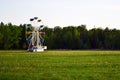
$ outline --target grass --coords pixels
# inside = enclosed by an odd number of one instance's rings
[[[12,51],[0,51],[0,80],[120,80],[120,51],[56,51],[47,51],[40,53],[32,53],[24,51],[14,51],[10,50]]]

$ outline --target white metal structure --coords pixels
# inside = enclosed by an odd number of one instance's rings
[[[33,25],[29,24],[27,24],[27,28],[30,28],[28,29],[32,28],[32,30],[31,31],[27,31],[26,33],[27,37],[26,38],[28,39],[26,39],[29,45],[27,51],[32,52],[43,52],[46,48],[47,50],[47,46],[43,46],[44,39],[42,37],[42,33],[44,36],[45,32],[41,32],[41,27],[42,29],[43,25],[36,26],[39,25],[37,24],[41,22],[40,18],[39,20],[38,17],[33,17],[35,18],[31,18],[30,21],[31,21]]]

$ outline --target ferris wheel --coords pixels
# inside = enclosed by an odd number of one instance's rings
[[[47,46],[43,46],[44,40],[42,37],[44,34],[45,36],[45,32],[42,32],[41,29],[45,26],[42,24],[42,20],[40,19],[37,18],[39,17],[33,17],[35,18],[30,18],[30,22],[32,22],[30,24],[26,24],[26,40],[28,44],[28,48],[27,51],[32,52],[41,52],[45,50],[46,48],[47,50]]]

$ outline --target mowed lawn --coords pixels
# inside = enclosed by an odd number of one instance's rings
[[[15,51],[9,50],[11,51],[0,51],[0,80],[120,80],[120,51],[77,51],[73,50],[67,51],[63,50],[59,51],[58,50],[54,51],[50,51],[48,50],[44,52],[40,53],[34,53],[23,51]]]

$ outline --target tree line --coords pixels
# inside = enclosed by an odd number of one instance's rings
[[[120,50],[120,30],[114,29],[109,29],[107,26],[105,29],[99,28],[95,28],[88,30],[87,31],[86,25],[82,25],[78,26],[71,26],[63,27],[57,26],[53,28],[50,28],[46,26],[41,30],[46,33],[43,37],[45,39],[44,44],[45,45],[49,48],[47,49],[72,49],[76,50],[87,49],[93,49],[110,50]],[[10,24],[12,23],[4,24],[2,21],[0,24],[0,48],[1,50],[8,49],[27,49],[28,45],[26,41],[26,25],[20,25],[18,26]]]

